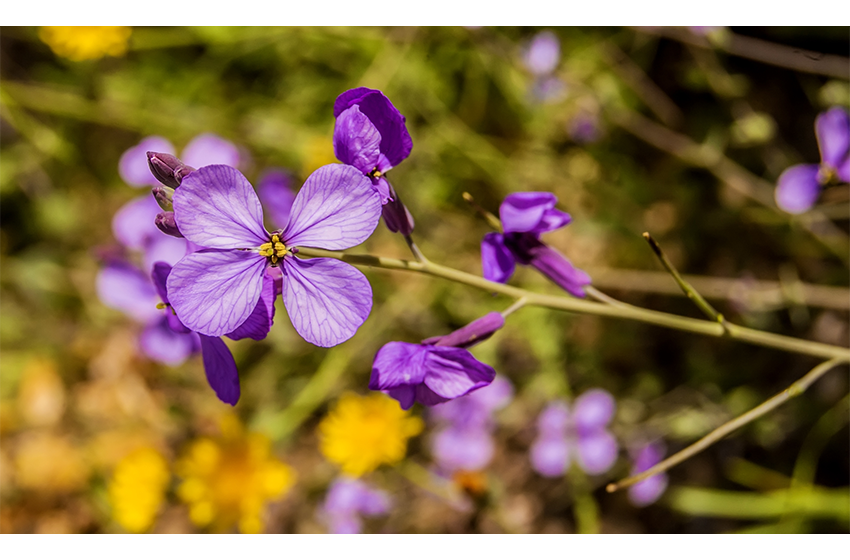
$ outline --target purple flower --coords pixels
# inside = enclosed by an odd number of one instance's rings
[[[557,199],[552,193],[538,192],[525,192],[508,195],[500,207],[500,215],[504,233],[487,233],[481,243],[483,274],[487,280],[504,283],[513,275],[516,263],[533,266],[561,287],[576,297],[585,297],[584,286],[590,283],[590,277],[583,271],[574,267],[568,259],[539,240],[539,235],[567,225],[571,220],[570,215],[554,208]]]
[[[823,186],[837,179],[844,182],[850,182],[850,116],[842,107],[833,107],[827,111],[819,114],[815,123],[815,130],[821,157],[821,164],[802,164],[793,166],[787,169],[780,175],[775,192],[776,203],[782,210],[794,214],[802,213],[810,209],[815,203]]]
[[[618,448],[615,438],[606,428],[615,411],[615,401],[609,393],[600,389],[594,389],[586,392],[576,399],[572,413],[564,401],[554,401],[538,416],[538,435],[530,450],[531,463],[535,471],[546,477],[559,477],[565,473],[573,457],[577,456],[578,464],[583,471],[592,475],[601,474],[609,470],[616,460]]]
[[[629,498],[634,506],[643,507],[655,502],[664,492],[668,483],[667,473],[660,473],[631,486],[628,491]],[[634,464],[631,471],[632,476],[650,468],[662,460],[665,452],[665,448],[662,442],[658,441],[646,445],[631,453]]]
[[[183,323],[193,331],[213,337],[232,332],[245,322],[259,302],[267,267],[281,267],[283,301],[295,330],[307,341],[328,348],[349,339],[366,319],[371,309],[371,288],[365,276],[352,266],[332,258],[298,259],[293,254],[294,247],[303,246],[337,250],[349,248],[364,241],[376,227],[380,214],[380,199],[367,178],[350,165],[331,164],[322,167],[310,175],[295,199],[289,220],[283,230],[270,233],[264,229],[262,207],[254,189],[237,169],[224,165],[204,166],[185,177],[173,196],[175,219],[182,234],[201,249],[177,262],[168,279],[168,292],[171,303]]]
[[[553,33],[549,31],[544,31],[535,35],[523,53],[523,62],[527,69],[537,77],[549,75],[556,69],[560,59],[560,43],[558,37]]]
[[[385,492],[371,488],[359,480],[344,477],[340,477],[334,481],[320,510],[320,516],[328,525],[330,533],[341,534],[355,534],[361,532],[361,515],[370,516],[384,515],[389,511],[390,505],[389,497]]]
[[[464,347],[487,338],[504,325],[504,319],[500,313],[492,312],[447,336],[428,339],[421,344],[390,342],[379,350],[374,360],[369,388],[382,391],[399,401],[402,408],[407,410],[417,401],[427,406],[432,406],[459,397],[490,384],[496,375],[493,368],[476,360]]]
[[[391,231],[409,235],[413,228],[413,219],[384,175],[408,156],[412,148],[412,141],[405,124],[405,118],[382,92],[363,87],[345,91],[337,98],[334,106],[335,126],[333,139],[335,154],[341,162],[355,167],[368,177],[381,197],[385,222]]]

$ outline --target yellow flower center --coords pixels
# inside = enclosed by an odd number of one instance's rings
[[[273,234],[270,242],[262,244],[259,249],[259,254],[264,257],[270,258],[272,264],[276,264],[287,254],[287,248],[281,240],[278,234]]]

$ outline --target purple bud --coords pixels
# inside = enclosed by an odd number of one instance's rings
[[[152,188],[152,193],[160,208],[165,211],[173,211],[172,197],[174,192],[174,189],[170,187],[160,186],[156,186]]]
[[[414,228],[414,220],[412,216],[390,184],[389,191],[391,199],[382,207],[382,215],[388,229],[392,232],[404,235],[410,235]]]
[[[170,212],[162,212],[157,215],[155,219],[155,224],[158,229],[164,233],[173,237],[182,238],[184,237],[179,230],[174,217],[174,213],[169,211]]]
[[[176,157],[167,153],[151,152],[146,152],[150,169],[154,177],[164,185],[168,187],[175,188],[179,187],[183,178],[196,169],[186,165]]]
[[[432,344],[438,346],[451,346],[463,348],[467,348],[487,339],[504,326],[505,321],[503,316],[497,312],[490,312],[484,316],[453,332],[447,335],[438,337],[434,337],[424,340],[422,344]]]

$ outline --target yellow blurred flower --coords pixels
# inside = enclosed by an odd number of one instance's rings
[[[39,38],[50,47],[56,55],[75,61],[98,59],[106,55],[121,56],[126,52],[129,39],[132,31],[130,27],[120,26],[46,26],[39,29]]]
[[[308,176],[320,167],[332,163],[339,162],[335,156],[332,137],[316,136],[307,141],[304,147],[302,169],[302,173],[305,177]]]
[[[108,492],[114,519],[128,531],[138,533],[148,530],[152,524],[164,500],[164,495],[170,480],[168,465],[164,457],[155,449],[148,447],[142,447],[129,454],[119,462],[109,483]]]
[[[392,464],[404,459],[408,439],[420,433],[425,425],[420,418],[410,416],[408,412],[401,409],[398,402],[380,393],[363,396],[349,393],[342,396],[335,406],[322,421],[319,426],[320,446],[322,452],[328,460],[339,465],[344,473],[354,476],[360,476],[374,470],[382,463]]]
[[[183,456],[178,460],[175,471],[183,480],[178,489],[178,495],[189,507],[190,520],[198,527],[210,527],[216,531],[227,531],[235,524],[242,533],[259,533],[264,529],[261,517],[266,502],[284,495],[295,482],[295,473],[290,467],[271,455],[271,441],[261,434],[245,433],[235,416],[227,416],[222,423],[222,435],[218,438],[200,438],[192,442]]]

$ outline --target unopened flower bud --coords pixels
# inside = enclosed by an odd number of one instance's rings
[[[405,236],[411,234],[414,228],[414,220],[412,216],[390,184],[390,196],[393,198],[385,204],[382,209],[382,215],[387,227],[391,232],[400,233]]]
[[[155,219],[155,224],[158,229],[164,233],[173,237],[182,238],[184,237],[178,229],[176,221],[174,217],[174,213],[169,211],[170,212],[162,212],[157,215]]]
[[[186,165],[176,157],[170,154],[150,151],[146,153],[151,172],[157,180],[167,187],[176,188],[181,184],[183,178],[196,169]]]
[[[503,315],[497,312],[490,312],[484,316],[453,332],[447,335],[426,339],[421,342],[426,345],[431,344],[437,346],[452,346],[462,348],[466,348],[487,339],[504,326],[505,322]]]
[[[170,187],[160,186],[152,187],[152,193],[160,208],[165,211],[172,211],[173,209],[172,200],[174,189]]]

